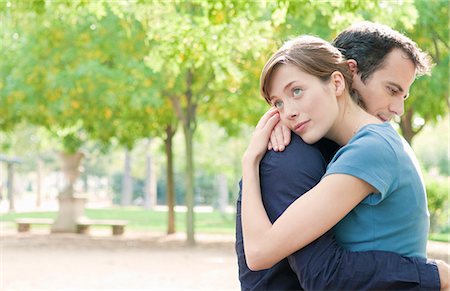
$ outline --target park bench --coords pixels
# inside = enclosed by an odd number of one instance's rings
[[[112,228],[112,234],[115,235],[122,235],[124,232],[125,227],[128,223],[127,221],[123,220],[100,220],[85,219],[77,221],[77,233],[84,234],[88,232],[90,227],[90,226],[94,225],[105,226],[111,226]]]
[[[30,231],[30,228],[32,224],[39,225],[51,225],[55,222],[54,221],[53,219],[45,218],[19,218],[15,220],[16,223],[18,228],[18,232],[26,232]]]

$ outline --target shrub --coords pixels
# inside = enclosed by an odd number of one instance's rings
[[[434,177],[429,175],[425,177],[426,188],[427,192],[428,202],[428,207],[430,212],[431,232],[440,232],[445,229],[449,229],[450,225],[449,218],[449,196],[448,187],[449,177]]]

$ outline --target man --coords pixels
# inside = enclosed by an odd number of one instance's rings
[[[439,289],[440,281],[438,270],[434,262],[428,262],[419,258],[406,258],[394,253],[377,251],[363,252],[349,252],[340,247],[336,242],[331,231],[309,245],[267,270],[256,272],[250,271],[245,262],[240,217],[240,198],[237,203],[236,249],[238,257],[240,281],[243,290],[296,290],[349,289],[353,290],[372,289]],[[361,102],[368,112],[385,121],[403,113],[403,103],[416,76],[428,73],[430,66],[427,55],[420,51],[411,40],[386,26],[370,23],[366,23],[348,28],[335,39],[334,45],[340,48],[349,61],[349,65],[354,75],[353,89],[361,96]],[[306,145],[298,136],[293,135],[291,142],[284,152],[278,153],[271,151],[266,154],[260,165],[261,186],[263,201],[270,219],[273,223],[292,202],[315,185],[325,172],[326,164],[338,146],[324,140],[313,146]],[[284,146],[289,142],[290,132],[285,141],[276,134],[271,139],[271,143],[275,150],[284,150]],[[448,267],[439,262],[441,269]]]

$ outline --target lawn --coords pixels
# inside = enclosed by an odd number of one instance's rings
[[[449,242],[450,242],[450,233],[432,233],[429,235],[429,239],[434,241]]]
[[[165,231],[167,228],[168,215],[166,211],[159,211],[147,210],[140,208],[110,208],[106,209],[85,209],[86,216],[91,219],[120,219],[129,221],[127,228],[128,230],[143,231]],[[235,223],[235,215],[232,213],[206,212],[202,212],[194,214],[195,222],[195,231],[202,233],[213,233],[230,234],[234,233]],[[19,218],[56,218],[57,212],[27,212],[25,213],[9,213],[0,215],[0,221],[4,223],[4,227],[11,228],[15,228],[14,219]],[[175,216],[176,230],[180,232],[184,232],[186,228],[186,213],[182,212],[176,212]]]
[[[119,208],[97,209],[86,209],[86,217],[93,219],[121,219],[129,221],[127,228],[128,230],[143,231],[165,231],[167,228],[167,217],[168,215],[166,211],[159,211],[147,210],[140,208],[135,207],[131,208]],[[235,229],[235,215],[232,213],[206,212],[195,213],[195,231],[201,233],[233,234]],[[15,228],[14,219],[27,217],[32,218],[56,218],[57,212],[28,212],[26,213],[10,213],[0,215],[0,220],[6,228]],[[179,232],[184,232],[186,228],[186,213],[182,212],[176,212],[176,230]],[[429,236],[430,240],[446,242],[450,242],[450,233],[434,233]],[[44,228],[49,226],[40,226]],[[40,227],[37,225],[34,227]]]

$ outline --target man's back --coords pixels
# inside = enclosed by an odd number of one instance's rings
[[[265,155],[261,162],[260,168],[262,195],[265,207],[270,219],[273,223],[293,201],[314,186],[320,179],[325,172],[326,164],[320,152],[316,147],[306,144],[296,135],[292,135],[292,141],[285,151],[281,152],[268,151]],[[246,264],[243,246],[242,231],[240,218],[241,208],[241,194],[240,192],[237,204],[236,237],[236,251],[238,256],[239,272],[239,277],[241,282],[242,290],[302,290],[296,275],[291,268],[286,258],[270,269],[256,272],[251,271]],[[263,190],[270,189],[274,183],[284,183],[283,193],[276,193],[277,199],[269,195],[276,195]],[[291,174],[298,171],[298,179],[284,179],[288,173]],[[283,169],[277,166],[283,164]],[[294,150],[297,154],[293,154]],[[294,155],[296,158],[292,159]]]

